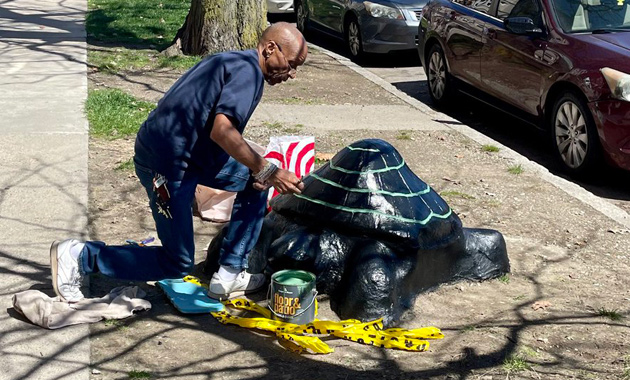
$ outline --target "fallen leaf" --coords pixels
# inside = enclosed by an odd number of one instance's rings
[[[335,153],[316,152],[315,157],[317,159],[325,161],[329,161],[334,157]]]
[[[537,301],[532,305],[532,309],[536,311],[542,309],[542,310],[546,310],[546,308],[551,306],[551,303],[548,301],[541,300],[543,301]]]
[[[451,182],[455,184],[459,184],[462,182],[459,180],[457,180],[446,177],[442,177],[443,180],[449,182]]]
[[[621,234],[630,233],[630,230],[626,229],[620,229],[612,230],[614,229],[610,229],[606,232],[609,232],[615,234]]]

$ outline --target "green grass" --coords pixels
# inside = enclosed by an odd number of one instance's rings
[[[266,121],[261,124],[264,126],[264,127],[272,129],[279,129],[284,127],[282,123],[278,122],[270,122]]]
[[[116,165],[115,170],[122,171],[130,171],[134,169],[134,163],[132,158],[128,159],[128,160],[121,163],[117,166]]]
[[[290,135],[296,135],[301,133],[302,129],[300,129],[304,126],[300,127],[299,125],[294,125],[296,126],[290,127],[291,126],[284,127],[280,129],[283,134]]]
[[[122,321],[115,319],[105,319],[104,322],[105,326],[112,327],[120,327],[123,323]]]
[[[132,96],[117,89],[104,89],[100,90],[90,90],[86,104],[86,111],[90,126],[90,133],[95,137],[114,139],[128,137],[132,136],[136,134],[141,124],[146,118],[149,113],[156,106],[152,103],[138,100]]]
[[[135,50],[122,47],[108,50],[106,49],[96,50],[92,49],[88,51],[88,60],[91,66],[96,68],[98,71],[110,74],[116,74],[125,71],[153,70],[161,68],[167,68],[185,70],[193,66],[202,59],[198,56],[186,56],[166,57],[160,54],[155,50],[143,49]]]
[[[630,355],[624,357],[624,367],[622,375],[622,379],[625,380],[630,380]]]
[[[489,145],[487,144],[482,146],[482,151],[487,152],[499,152],[500,150],[500,148],[493,145]]]
[[[145,371],[137,371],[133,370],[128,373],[128,378],[131,379],[149,379],[153,376],[151,374]]]
[[[443,197],[449,197],[453,198],[458,197],[456,198],[471,199],[475,199],[475,197],[471,195],[462,192],[456,191],[444,191],[439,194]]]
[[[314,99],[305,99],[302,97],[294,96],[292,97],[279,99],[282,104],[286,104],[290,105],[293,104],[308,105],[312,105],[321,103],[322,102]],[[290,82],[285,82],[288,83],[292,83]]]
[[[409,134],[412,132],[408,131],[400,131],[398,135],[396,137],[397,140],[411,140],[413,139],[411,135]]]
[[[609,310],[605,308],[601,308],[597,311],[597,315],[600,316],[608,318],[613,321],[619,321],[623,319],[623,316],[616,309],[614,310]]]
[[[512,174],[518,175],[524,172],[522,165],[518,164],[519,165],[514,165],[507,168],[508,172]]]
[[[472,332],[472,331],[476,330],[476,326],[474,325],[470,325],[463,327],[461,330],[462,333]]]
[[[517,355],[511,355],[505,359],[503,363],[503,369],[509,373],[519,372],[530,369],[530,366],[525,359]]]
[[[525,345],[520,348],[519,352],[527,357],[534,358],[536,358],[540,356],[540,354],[533,348]]]
[[[154,69],[158,68],[187,69],[197,63],[201,58],[196,56],[166,57],[157,53],[170,45],[180,27],[184,24],[190,4],[190,0],[88,0],[88,12],[86,16],[86,27],[89,44],[93,46],[106,46],[102,50],[92,49],[88,52],[88,63],[100,71],[113,74],[126,70]]]
[[[508,274],[504,274],[499,277],[498,276],[498,281],[506,285],[510,283],[510,276]]]
[[[88,0],[88,12],[86,16],[86,29],[88,36],[88,42],[92,44],[105,43],[125,46],[129,45],[160,49],[167,47],[171,42],[179,28],[183,25],[190,6],[190,0]]]

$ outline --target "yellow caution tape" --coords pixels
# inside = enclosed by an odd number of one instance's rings
[[[202,284],[199,278],[198,278],[194,276],[188,275],[183,278],[183,281],[192,283],[197,285],[201,287],[208,288],[208,285],[206,284]]]
[[[301,325],[271,319],[271,311],[247,299],[238,299],[225,300],[223,304],[227,307],[255,312],[263,317],[241,317],[232,315],[225,310],[211,313],[220,323],[274,332],[282,346],[294,352],[301,353],[307,350],[316,353],[326,354],[335,351],[318,337],[320,336],[331,336],[363,344],[386,348],[391,348],[419,352],[429,350],[429,344],[428,339],[441,339],[445,337],[437,327],[427,327],[409,330],[398,328],[384,329],[382,319],[367,322],[351,319],[337,322],[333,321],[314,320],[313,322]],[[183,280],[203,286],[197,278],[192,276],[186,276]],[[316,312],[317,316],[317,301],[315,301]]]

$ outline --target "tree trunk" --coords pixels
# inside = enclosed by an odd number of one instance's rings
[[[192,0],[190,9],[184,24],[177,33],[172,45],[164,53],[168,55],[184,54],[189,55],[207,55],[222,51],[249,49],[255,47],[261,35],[267,24],[266,15],[266,0]]]

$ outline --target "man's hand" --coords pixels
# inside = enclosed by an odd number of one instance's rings
[[[286,194],[290,193],[297,194],[301,194],[301,190],[304,190],[304,185],[301,180],[293,173],[289,171],[281,169],[277,169],[275,173],[264,183],[256,182],[253,185],[255,189],[262,191],[267,189],[272,186],[281,194]]]

